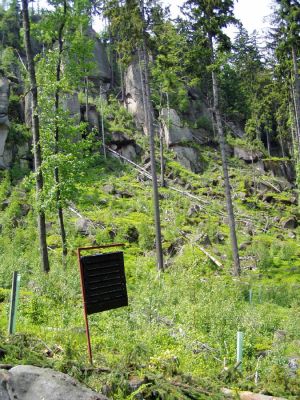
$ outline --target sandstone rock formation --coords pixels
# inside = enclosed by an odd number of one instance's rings
[[[169,147],[186,142],[193,140],[193,136],[191,130],[187,127],[183,126],[180,118],[176,111],[177,110],[163,108],[161,111],[161,117],[163,125],[163,132],[166,144]]]
[[[93,60],[95,63],[95,67],[91,74],[90,72],[89,78],[97,85],[95,86],[99,87],[101,82],[106,82],[110,81],[111,77],[111,70],[106,52],[105,46],[104,45],[97,36],[97,35],[93,28],[89,27],[87,32],[88,36],[92,39],[94,43],[94,48],[93,53],[94,55]]]
[[[126,72],[124,84],[125,84],[125,93],[127,110],[135,117],[136,122],[138,126],[144,125],[145,121],[145,115],[143,99],[142,83],[142,79],[140,67],[138,61],[133,61],[129,66]]]

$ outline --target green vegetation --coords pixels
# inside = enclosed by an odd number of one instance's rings
[[[247,176],[251,180],[251,166],[241,173],[235,170],[232,187],[236,197],[239,243],[251,241],[241,252],[244,273],[240,280],[234,280],[228,275],[231,265],[222,193],[212,183],[220,174],[220,165],[213,174],[209,168],[200,176],[190,173],[169,158],[167,173],[173,173],[183,183],[188,181],[192,186],[192,193],[199,197],[201,206],[193,216],[188,211],[195,201],[167,188],[161,190],[162,223],[165,253],[168,268],[164,274],[156,273],[154,253],[154,232],[151,217],[151,185],[147,182],[138,182],[135,170],[112,159],[100,160],[77,178],[77,197],[72,206],[88,221],[88,232],[78,231],[78,217],[70,209],[66,213],[69,253],[65,270],[61,264],[61,245],[54,214],[48,213],[51,270],[46,279],[39,267],[34,213],[30,205],[34,190],[30,183],[11,186],[8,172],[2,175],[1,196],[5,200],[10,192],[8,204],[1,214],[2,233],[0,262],[3,267],[1,277],[1,307],[3,315],[7,316],[12,271],[18,270],[23,274],[16,336],[6,337],[7,318],[1,320],[2,347],[5,352],[1,362],[14,364],[25,363],[51,367],[71,374],[96,390],[106,389],[114,399],[132,399],[142,392],[145,399],[158,392],[157,398],[176,399],[190,398],[186,393],[194,393],[194,398],[221,398],[220,388],[228,387],[259,391],[296,400],[300,382],[300,376],[289,369],[289,359],[299,357],[300,298],[299,294],[300,276],[299,247],[278,224],[271,225],[264,233],[265,220],[275,217],[280,200],[274,204],[257,201],[255,211],[239,197]],[[74,251],[79,246],[108,243],[113,241],[126,242],[125,259],[129,299],[129,307],[90,316],[90,323],[94,356],[95,371],[88,369],[78,267]],[[235,347],[237,330],[242,330],[245,336],[243,368],[241,372],[235,369]],[[205,248],[225,265],[223,269],[219,268],[197,247],[206,235],[212,243]],[[296,207],[282,204],[282,214],[297,213]],[[205,155],[209,165],[217,155],[207,148]],[[143,384],[135,392],[130,385],[137,380]],[[252,289],[252,303],[249,302],[249,289]],[[114,187],[109,194],[106,185]],[[248,199],[255,201],[256,193]],[[256,233],[250,232],[251,224]]]
[[[241,26],[232,45],[222,29],[229,23],[236,23],[232,0],[186,0],[183,9],[185,19],[171,20],[168,11],[156,1],[48,0],[49,10],[30,9],[27,22],[24,14],[24,27],[31,25],[31,31],[22,28],[19,0],[9,0],[0,5],[0,118],[0,135],[8,136],[0,162],[0,312],[0,365],[29,364],[56,369],[68,373],[96,391],[101,391],[114,400],[154,399],[163,400],[200,399],[224,399],[223,389],[252,391],[297,400],[300,392],[300,332],[299,161],[300,137],[299,10],[295,1],[276,0],[278,6],[273,15],[273,29],[267,52],[260,49],[255,34],[251,35]],[[79,274],[76,252],[78,247],[115,243],[125,243],[124,250],[129,306],[89,316],[95,365],[88,363]],[[159,205],[157,213],[161,220],[164,268],[157,272],[155,255],[157,232],[154,225],[152,187],[149,170],[149,141],[158,161],[159,145],[158,131],[171,146],[163,149],[166,185],[159,188]],[[9,336],[7,331],[12,273],[17,270],[22,275],[16,334]],[[178,163],[180,150],[196,157],[198,173],[193,173]],[[243,365],[236,365],[236,331],[244,332]],[[94,16],[100,14],[108,21],[105,30],[98,36],[90,27]],[[238,246],[230,247],[229,215],[234,213]],[[24,49],[23,35],[33,46],[34,66]],[[117,152],[134,158],[140,167],[118,160]],[[35,122],[33,132],[41,147],[32,145],[32,114]],[[33,149],[41,152],[33,173]],[[175,120],[163,123],[162,108]],[[236,276],[232,276],[233,260],[240,262],[241,270],[236,262]],[[217,132],[221,140],[222,158],[217,147]],[[37,229],[38,214],[46,229]],[[231,191],[233,211],[227,206]],[[175,139],[170,137],[172,127],[176,130]],[[28,0],[22,0],[23,8],[28,8]],[[35,68],[37,81],[31,79]],[[137,116],[129,114],[136,107]],[[225,200],[224,174],[227,188]]]

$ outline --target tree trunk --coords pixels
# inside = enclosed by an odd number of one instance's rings
[[[298,66],[296,49],[294,45],[293,44],[292,48],[293,70],[294,68],[294,82],[293,95],[295,114],[295,123],[298,141],[298,145],[299,157],[300,155],[300,80],[298,70]]]
[[[164,152],[163,134],[163,128],[161,122],[160,124],[160,157],[161,175],[161,186],[163,187],[167,186],[165,184],[165,169]]]
[[[86,121],[89,127],[89,83],[88,76],[86,76],[85,80],[86,88],[85,86],[86,98]]]
[[[233,207],[232,203],[230,183],[228,169],[227,159],[225,145],[225,137],[222,125],[220,112],[219,109],[219,101],[218,86],[217,77],[215,72],[212,68],[213,104],[213,111],[218,134],[218,136],[221,154],[224,179],[225,191],[226,203],[228,216],[230,231],[230,235],[233,257],[234,264],[234,268],[233,272],[235,276],[239,276],[241,272],[240,265],[237,240]],[[211,55],[212,65],[214,62],[214,53],[212,36],[209,36],[209,40]]]
[[[65,227],[64,222],[64,217],[62,205],[62,200],[60,186],[59,168],[55,166],[54,172],[54,176],[56,187],[56,200],[61,240],[62,241],[63,257],[67,256],[67,244]],[[59,104],[60,90],[58,85],[61,80],[61,69],[63,46],[63,32],[66,21],[67,5],[65,0],[64,1],[64,14],[62,23],[60,25],[58,33],[58,60],[56,70],[56,77],[57,87],[55,93],[55,110],[56,116],[58,116],[59,108]],[[59,128],[57,119],[55,119],[55,154],[57,155],[59,152]]]
[[[101,121],[101,125],[102,141],[103,151],[104,159],[106,159],[106,153],[105,136],[104,122],[103,107],[103,99],[102,94],[103,96],[102,90],[102,86],[100,83],[100,105]]]
[[[35,68],[31,44],[29,15],[28,10],[28,0],[22,0],[22,11],[23,21],[24,37],[26,53],[30,82],[32,98],[32,127],[33,141],[34,163],[36,178],[36,198],[38,209],[38,228],[39,242],[41,261],[43,271],[47,273],[50,269],[49,262],[46,235],[45,213],[41,208],[40,201],[43,188],[43,177],[41,169],[42,159],[40,143],[39,123],[38,106],[38,94],[36,81]]]
[[[151,102],[151,98],[149,82],[149,75],[148,58],[145,35],[145,32],[143,32],[142,43],[142,54],[144,65],[144,79],[143,83],[144,89],[145,105],[146,115],[145,113],[146,121],[145,125],[149,139],[150,149],[151,169],[152,177],[153,193],[154,211],[156,234],[156,245],[157,263],[157,267],[159,271],[163,271],[164,267],[163,260],[162,243],[161,230],[160,217],[159,198],[157,178],[155,156],[154,130],[153,119],[153,111]],[[144,17],[143,0],[141,2],[141,12],[143,23],[144,21]]]

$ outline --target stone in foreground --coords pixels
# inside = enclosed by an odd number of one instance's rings
[[[2,393],[3,398],[9,400],[66,400],[108,400],[106,397],[80,385],[79,382],[67,375],[47,368],[42,368],[26,365],[19,365],[1,375],[1,386],[5,393]]]

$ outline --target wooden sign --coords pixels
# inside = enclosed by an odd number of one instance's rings
[[[123,252],[118,252],[98,254],[85,256],[81,256],[81,252],[89,250],[125,246],[122,244],[113,244],[111,245],[81,248],[78,249],[78,260],[80,269],[81,285],[83,299],[84,313],[88,346],[88,350],[90,362],[92,363],[92,354],[88,319],[88,315],[104,311],[121,307],[128,305],[128,299],[126,285],[126,280],[124,266]]]
[[[85,306],[88,315],[95,313],[120,307],[127,306],[128,304],[124,266],[123,252],[116,252],[110,253],[99,254],[81,257],[81,265],[85,295]]]

